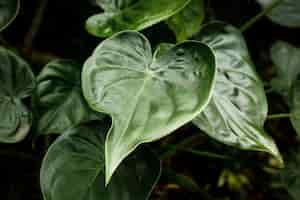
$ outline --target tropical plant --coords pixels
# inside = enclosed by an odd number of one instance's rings
[[[0,143],[14,143],[22,141],[30,132],[33,144],[41,137],[45,137],[48,142],[51,135],[59,136],[48,149],[43,161],[40,176],[41,189],[45,200],[135,200],[148,199],[161,174],[161,165],[160,158],[165,158],[194,139],[188,136],[179,144],[167,150],[163,144],[156,145],[156,149],[152,148],[152,142],[165,138],[184,126],[193,124],[215,141],[229,146],[233,149],[241,149],[240,154],[252,151],[255,154],[266,153],[271,161],[268,167],[284,168],[284,163],[275,141],[264,128],[266,120],[289,117],[296,132],[300,134],[300,50],[288,43],[280,41],[273,44],[270,53],[277,75],[270,81],[271,91],[282,95],[291,112],[268,115],[268,103],[263,82],[250,55],[246,42],[242,33],[264,15],[282,26],[299,27],[300,23],[299,1],[283,0],[257,0],[264,10],[239,28],[227,23],[213,20],[207,13],[207,2],[203,0],[97,0],[92,2],[103,11],[86,19],[86,30],[92,35],[103,39],[81,65],[79,61],[51,57],[42,70],[34,70],[22,57],[25,51],[10,47],[1,37],[3,45],[0,50]],[[176,40],[172,43],[165,41],[159,44],[154,44],[146,37],[148,28],[164,21],[173,33]],[[21,3],[16,0],[2,0],[0,7],[0,31],[4,30],[15,19]],[[199,189],[193,182],[175,173],[175,180]],[[38,17],[28,40],[29,48],[40,22]],[[241,182],[249,182],[244,176],[239,175]],[[38,13],[42,13],[46,5],[42,4]],[[224,177],[234,177],[227,170]]]

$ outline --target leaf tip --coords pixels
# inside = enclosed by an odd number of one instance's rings
[[[110,182],[112,177],[115,172],[121,161],[114,159],[118,157],[117,156],[112,154],[108,153],[107,149],[105,152],[105,187],[107,187]]]
[[[271,147],[268,151],[268,153],[272,156],[269,161],[269,165],[273,167],[278,168],[280,169],[285,167],[284,161],[281,154],[278,149],[276,145],[274,144],[276,143],[273,143],[272,148]]]
[[[280,154],[275,156],[274,154],[273,156],[269,161],[270,166],[281,169],[285,167],[284,161],[281,155]]]

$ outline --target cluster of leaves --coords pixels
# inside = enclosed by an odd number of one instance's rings
[[[36,78],[28,64],[11,50],[0,47],[0,113],[0,142],[10,143],[19,142],[27,136],[32,126],[37,135],[62,134],[51,146],[44,159],[41,171],[41,186],[44,198],[48,200],[83,199],[140,199],[147,199],[158,179],[161,168],[159,159],[149,148],[141,144],[152,142],[165,137],[184,125],[191,122],[215,140],[240,149],[267,152],[276,160],[279,167],[283,166],[283,161],[274,141],[264,130],[264,124],[267,117],[268,107],[263,84],[256,72],[248,51],[246,43],[239,29],[223,22],[212,22],[202,26],[205,15],[204,0],[154,0],[150,1],[132,0],[98,0],[94,3],[105,11],[87,19],[86,26],[87,31],[96,37],[109,37],[101,42],[82,66],[71,60],[55,60],[48,63]],[[289,115],[296,130],[300,135],[300,82],[299,78],[300,50],[284,42],[278,42],[271,48],[271,54],[279,75],[271,81],[273,89],[284,96],[291,111]],[[269,15],[270,19],[284,26],[295,27],[300,26],[299,3],[289,0],[281,1],[257,0],[264,7],[275,7]],[[153,48],[145,36],[137,32],[164,20],[176,36],[178,44],[163,43]],[[0,31],[8,26],[15,17],[19,8],[19,1],[7,0],[0,7],[1,16]],[[32,108],[27,108],[21,101],[27,97],[32,97]],[[111,123],[107,122],[107,116],[111,118]]]

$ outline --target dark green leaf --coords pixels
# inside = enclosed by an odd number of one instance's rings
[[[291,95],[290,100],[291,100],[290,104],[290,108],[291,116],[290,118],[293,126],[299,136],[300,134],[300,80],[296,80],[295,82],[294,80],[293,86],[291,90]]]
[[[294,28],[300,27],[300,1],[298,0],[257,0],[263,8],[269,7],[272,3],[276,1],[280,1],[280,2],[267,16],[274,22],[280,24],[280,25],[289,27]]]
[[[67,60],[56,60],[47,64],[37,78],[38,83],[35,98],[35,102],[40,115],[38,123],[38,134],[51,134],[53,133],[60,134],[69,128],[82,122],[96,119],[102,116],[100,114],[96,113],[90,109],[82,94],[81,85],[81,66],[73,61]]]
[[[281,188],[285,189],[294,200],[298,200],[300,196],[300,169],[299,171],[300,165],[300,148],[298,147],[293,149],[292,149],[285,154],[285,168],[280,170],[280,172],[278,176],[274,176],[274,178],[277,178],[273,180],[273,186],[277,188]]]
[[[81,125],[68,131],[59,137],[49,149],[43,162],[41,172],[41,187],[45,200],[144,200],[148,199],[149,195],[157,181],[160,174],[160,162],[154,154],[146,148],[142,148],[126,159],[118,169],[112,179],[109,185],[105,188],[104,155],[104,144],[105,134],[110,127],[102,122],[98,122],[97,125],[91,123]]]
[[[28,110],[22,103],[21,100],[26,97],[30,96],[35,87],[35,80],[34,75],[31,70],[29,65],[21,58],[16,55],[10,51],[0,47],[0,114],[0,142],[12,143],[21,141],[26,136],[29,131],[31,124],[32,118],[32,114]]]
[[[245,42],[239,30],[229,25],[220,22],[216,22],[205,26],[197,37],[197,39],[209,45],[213,50],[216,57],[217,71],[216,84],[213,91],[213,96],[209,104],[205,109],[193,122],[210,136],[215,139],[225,144],[235,146],[242,149],[249,150],[255,150],[268,152],[277,158],[282,163],[281,157],[275,144],[271,137],[267,135],[263,129],[264,122],[267,115],[267,103],[262,82],[256,73],[247,50]]]
[[[288,97],[290,89],[291,89],[293,83],[296,79],[297,77],[300,73],[300,50],[286,42],[281,41],[277,41],[279,42],[274,43],[271,49],[271,58],[274,64],[277,74],[277,76],[271,81],[272,87],[277,92],[285,97]]]
[[[101,43],[94,52],[85,64],[82,74],[83,90],[84,95],[92,108],[97,111],[110,114],[113,120],[113,125],[108,135],[106,142],[106,181],[108,182],[113,173],[123,159],[127,156],[140,144],[157,140],[169,134],[181,126],[187,123],[200,113],[207,104],[211,96],[215,73],[215,61],[214,56],[209,47],[202,43],[193,41],[188,41],[177,45],[166,52],[154,53],[155,57],[153,59],[150,43],[144,36],[137,32],[133,31],[126,31],[117,34]]]
[[[19,10],[20,4],[19,0],[1,0],[0,5],[0,31],[2,31],[4,29],[15,19],[17,15]]]
[[[178,42],[183,41],[191,37],[195,34],[199,32],[200,28],[205,16],[204,4],[204,0],[191,0],[190,2],[185,8],[175,15],[174,15],[167,20],[167,23],[169,26],[174,32]]]
[[[116,1],[106,1],[109,3],[107,4],[102,3],[103,7],[109,11],[103,13],[95,15],[89,18],[86,23],[86,27],[87,31],[93,35],[100,37],[106,37],[110,36],[115,33],[125,30],[141,30],[151,26],[164,20],[175,14],[185,7],[189,2],[191,0],[152,0],[148,1],[138,0],[123,9],[117,9],[115,3]],[[119,1],[121,6],[123,1]],[[110,3],[114,3],[111,6]]]

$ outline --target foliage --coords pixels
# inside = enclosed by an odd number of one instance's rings
[[[252,162],[231,158],[230,151],[223,151],[221,155],[194,150],[195,143],[205,146],[205,142],[196,143],[196,139],[186,134],[181,135],[183,141],[168,150],[166,148],[175,136],[174,132],[182,130],[188,126],[197,127],[198,132],[203,131],[215,141],[227,145],[230,150],[240,155],[267,155],[269,166],[281,168],[285,165],[274,139],[265,130],[266,119],[289,117],[296,132],[300,135],[300,49],[284,41],[275,42],[271,47],[270,56],[276,74],[269,83],[267,79],[263,81],[257,71],[256,62],[252,60],[244,37],[242,33],[264,15],[280,25],[294,28],[300,26],[299,1],[285,0],[258,0],[264,10],[239,29],[235,26],[221,21],[214,21],[214,12],[208,9],[209,3],[203,0],[93,0],[93,4],[104,11],[88,18],[85,23],[87,32],[94,36],[107,39],[101,40],[91,40],[96,47],[85,60],[83,65],[79,60],[61,59],[53,59],[52,55],[33,52],[32,45],[41,22],[44,7],[43,0],[26,38],[25,48],[13,47],[0,36],[0,41],[3,45],[0,50],[0,143],[13,143],[22,142],[30,132],[29,140],[38,136],[45,139],[46,153],[39,176],[44,200],[129,200],[147,200],[160,178],[161,168],[160,158],[168,163],[169,159],[179,148],[194,154],[229,160],[231,164],[244,162],[248,165]],[[298,166],[298,157],[294,158],[287,159],[287,168],[280,173],[284,188],[297,199],[300,175],[292,170]],[[4,30],[15,19],[19,9],[20,1],[4,0],[0,6],[0,31]],[[187,188],[198,194],[202,193],[201,187],[195,180],[184,174],[168,168],[165,173],[178,187]],[[273,109],[272,101],[268,103],[264,87],[264,82],[272,87],[270,92],[277,92],[285,100],[279,104],[287,107],[289,113],[268,116],[268,106]],[[251,184],[250,178],[239,172],[237,177],[231,170],[224,169],[219,182],[223,187],[228,181],[234,189]],[[156,24],[166,26],[176,41],[164,38],[156,45],[149,36]],[[41,70],[30,62],[31,66],[22,59],[47,58],[46,64]],[[49,148],[50,138],[55,140]],[[267,131],[272,133],[269,123]]]
[[[265,8],[269,6],[273,3],[277,3],[277,1],[279,5],[274,8],[268,15],[269,18],[276,23],[280,24],[280,25],[289,27],[293,28],[300,27],[300,15],[299,17],[300,9],[300,1],[296,0],[257,0],[261,5],[264,9]]]
[[[16,17],[19,10],[20,5],[20,1],[18,0],[2,0],[0,6],[0,14],[1,12],[0,19],[0,31],[1,31],[7,27]]]
[[[31,95],[35,87],[35,78],[33,73],[29,65],[22,59],[18,56],[12,52],[8,50],[1,47],[0,50],[0,57],[1,61],[0,68],[0,114],[1,112],[0,121],[0,141],[10,143],[18,142],[24,139],[28,133],[30,129],[32,120],[32,115],[28,108],[23,104],[21,100]]]
[[[299,167],[300,162],[299,153],[299,148],[294,148],[296,149],[291,150],[285,155],[286,163],[287,163],[285,169],[282,169],[278,175],[274,178],[273,182],[273,186],[277,188],[282,188],[286,189],[291,196],[295,199],[299,199],[298,198],[300,194],[299,192],[300,181],[299,176],[300,178]]]
[[[123,0],[118,3],[116,3],[120,1],[113,0],[108,2],[104,1],[98,1],[99,3],[105,11],[104,13],[94,15],[88,19],[86,23],[86,27],[87,31],[96,36],[101,37],[107,37],[112,35],[118,32],[129,29],[134,30],[141,30],[166,19],[175,14],[185,7],[189,2],[191,0],[156,0],[146,1],[138,0],[131,3],[127,3]]]
[[[36,106],[39,118],[37,128],[37,134],[49,134],[53,133],[60,134],[71,127],[87,121],[99,119],[101,118],[101,114],[94,113],[88,106],[82,94],[81,87],[81,66],[78,64],[70,60],[55,60],[46,65],[37,78],[37,87],[35,97],[35,106]]]
[[[168,25],[174,32],[178,42],[183,41],[195,35],[200,30],[202,22],[204,21],[205,13],[205,9],[204,0],[191,0],[187,6],[178,13],[174,15],[171,17],[166,21]]]
[[[142,148],[137,151],[124,162],[118,169],[115,175],[107,187],[104,184],[105,171],[104,160],[104,149],[105,135],[109,128],[109,124],[102,122],[90,122],[70,129],[54,142],[44,159],[41,171],[41,185],[45,199],[50,200],[63,200],[67,199],[80,200],[90,200],[105,199],[109,200],[124,199],[130,199],[134,200],[147,199],[160,173],[160,162],[148,148]]]
[[[216,57],[217,73],[216,83],[210,103],[200,115],[196,117],[193,121],[198,127],[214,138],[221,142],[247,150],[254,150],[265,151],[271,153],[281,161],[279,153],[276,146],[271,138],[264,132],[263,127],[267,114],[267,102],[264,91],[263,85],[256,73],[248,52],[246,44],[239,30],[227,24],[216,22],[203,27],[201,31],[195,38],[209,45],[214,51]]]
[[[144,36],[136,32],[126,31],[115,35],[104,41],[99,45],[85,64],[82,73],[83,89],[84,95],[92,108],[97,111],[109,114],[113,120],[113,125],[108,134],[105,147],[106,181],[108,182],[121,161],[142,143],[154,141],[167,135],[181,126],[190,121],[201,112],[208,102],[211,95],[215,74],[215,62],[213,54],[207,46],[198,42],[186,42],[176,45],[168,51],[162,53],[155,51],[152,56],[150,43]]]
[[[297,133],[300,134],[300,126],[299,128],[300,116],[299,106],[300,98],[300,84],[299,80],[300,70],[299,65],[300,67],[300,49],[293,46],[286,42],[278,41],[272,46],[271,51],[271,57],[274,64],[277,72],[277,77],[273,78],[271,82],[273,90],[277,92],[282,95],[285,99],[290,108],[290,114],[291,112],[290,118],[293,125]]]
[[[286,42],[282,41],[276,41],[271,48],[270,55],[275,67],[277,76],[273,78],[271,82],[272,86],[273,89],[280,94],[286,97],[288,97],[290,89],[291,89],[293,83],[297,78],[297,77],[300,73],[300,67],[299,69],[300,61],[300,50]]]

